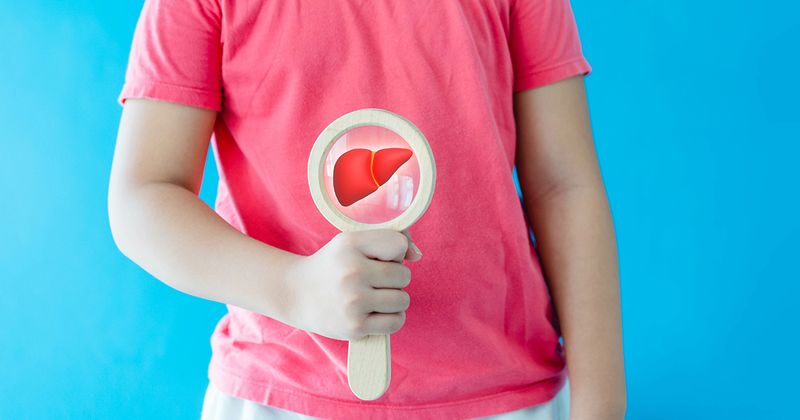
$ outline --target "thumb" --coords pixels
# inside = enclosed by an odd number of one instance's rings
[[[400,232],[408,238],[408,248],[404,258],[412,262],[420,260],[422,256],[422,253],[413,241],[410,234],[406,228]]]

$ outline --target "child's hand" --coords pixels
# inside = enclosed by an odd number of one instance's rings
[[[399,330],[405,323],[405,312],[410,303],[409,294],[401,290],[410,283],[410,269],[402,264],[402,260],[419,261],[421,255],[406,231],[400,232],[385,229],[340,233],[312,255],[300,258],[290,269],[287,278],[290,303],[288,323],[292,326],[334,339],[347,340],[356,340],[368,335],[390,334]]]

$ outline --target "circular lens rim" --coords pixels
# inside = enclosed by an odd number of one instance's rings
[[[416,222],[428,208],[434,191],[436,178],[435,161],[429,143],[420,130],[412,123],[400,115],[384,109],[376,108],[363,108],[344,114],[329,124],[318,136],[312,148],[308,163],[308,177],[310,190],[313,201],[326,220],[342,231],[350,231],[372,229],[391,229],[399,231],[405,230]],[[417,192],[408,208],[399,215],[387,221],[379,223],[365,223],[354,220],[340,211],[331,200],[325,190],[324,175],[324,162],[331,148],[338,139],[349,131],[360,126],[379,126],[392,131],[405,140],[411,148],[419,164],[420,176]]]

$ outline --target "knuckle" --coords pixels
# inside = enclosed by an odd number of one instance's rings
[[[408,246],[408,238],[402,233],[394,230],[392,235],[396,245],[399,249],[407,250]]]
[[[399,263],[391,262],[386,262],[381,269],[381,276],[386,279],[388,279],[395,288],[404,288],[410,284],[411,273],[409,268]]]
[[[383,275],[386,279],[389,279],[395,288],[403,288],[407,287],[410,283],[410,269],[402,264],[396,263],[387,264],[387,266],[384,270]]]
[[[353,291],[357,289],[361,284],[363,279],[363,275],[361,271],[358,267],[354,266],[348,266],[343,269],[343,273],[340,278],[340,284],[342,288],[346,291]]]
[[[335,240],[338,246],[345,248],[351,248],[355,246],[356,241],[355,232],[349,231],[343,231],[336,235]]]
[[[356,340],[362,338],[366,334],[365,329],[364,323],[357,320],[351,320],[347,327],[347,334],[351,340]]]
[[[367,300],[365,293],[361,292],[355,292],[350,295],[346,302],[346,311],[348,315],[354,316],[359,314],[363,311],[366,306]]]
[[[388,279],[392,279],[396,274],[394,264],[390,262],[381,262],[378,270],[381,277]]]

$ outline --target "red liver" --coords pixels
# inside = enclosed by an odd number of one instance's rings
[[[401,148],[388,148],[375,151],[360,148],[350,150],[341,155],[334,164],[333,177],[333,182],[335,194],[340,204],[346,207],[368,196],[389,180],[392,176],[412,155],[412,150]]]

